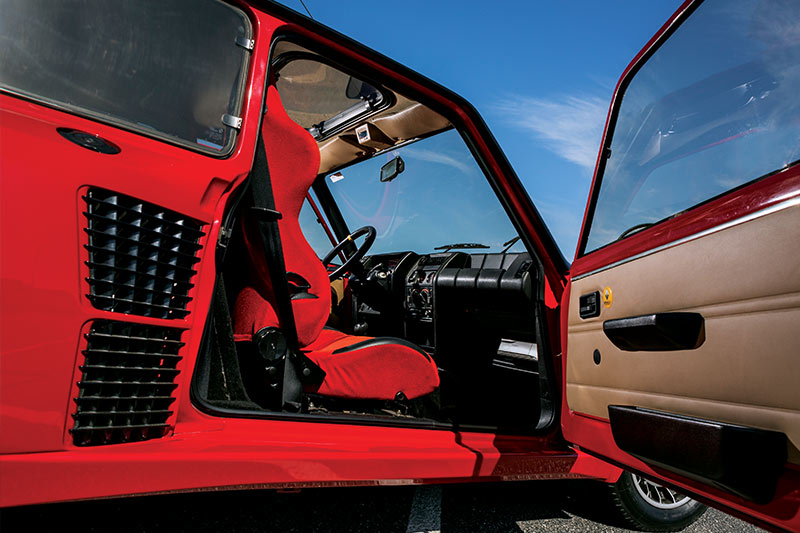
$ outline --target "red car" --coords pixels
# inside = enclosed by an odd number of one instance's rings
[[[472,106],[437,84],[303,16],[268,1],[144,0],[122,2],[2,0],[0,23],[0,262],[2,341],[0,368],[0,506],[165,492],[233,488],[409,484],[588,477],[609,482],[626,518],[641,528],[674,528],[690,523],[704,508],[686,494],[767,527],[800,531],[800,340],[800,166],[800,7],[791,1],[687,1],[629,65],[614,93],[574,263],[568,265],[490,132]]]

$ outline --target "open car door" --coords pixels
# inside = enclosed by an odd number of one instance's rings
[[[773,528],[800,530],[800,342],[796,332],[800,319],[800,106],[796,97],[800,89],[800,6],[794,2],[707,1],[686,3],[630,65],[616,89],[569,286],[562,301],[565,388],[561,419],[565,437],[581,449]]]

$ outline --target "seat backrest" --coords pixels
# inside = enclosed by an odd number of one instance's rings
[[[304,200],[318,173],[320,161],[319,149],[311,134],[291,119],[284,110],[278,91],[273,85],[267,91],[267,107],[262,126],[262,132],[276,208],[283,216],[278,222],[287,273],[291,282],[298,276],[310,284],[310,288],[298,298],[293,298],[292,303],[300,346],[304,346],[314,341],[322,330],[329,316],[331,297],[327,271],[303,235],[299,223],[299,214]],[[246,214],[243,218],[244,240],[250,264],[246,285],[238,297],[234,316],[234,326],[237,337],[251,335],[263,327],[272,326],[280,327],[274,311],[274,296],[257,225]]]

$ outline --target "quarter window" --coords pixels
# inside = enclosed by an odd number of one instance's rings
[[[240,109],[248,53],[245,48],[251,36],[251,26],[243,12],[215,0],[119,0],[112,2],[105,0],[0,0],[0,88],[5,91],[213,154],[228,153],[232,147],[236,130],[222,121],[224,115],[238,116]]]

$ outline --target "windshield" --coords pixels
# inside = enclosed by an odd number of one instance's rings
[[[800,33],[796,22],[800,16],[800,5],[796,2],[753,2],[749,0],[705,1],[647,61],[624,91],[604,173],[598,177],[600,188],[585,247],[586,254],[787,166],[800,159],[800,105],[796,97],[800,90]]]
[[[104,0],[0,0],[0,87],[13,93],[216,155],[230,152],[237,130],[223,122],[223,115],[237,116],[240,110],[248,52],[242,45],[248,43],[251,36],[250,23],[242,11],[215,0],[122,0],[111,2]]]
[[[458,132],[449,130],[439,134],[386,152],[326,176],[325,182],[351,231],[366,225],[375,226],[378,235],[370,253],[412,251],[422,254],[451,249],[479,252],[499,252],[508,247],[510,251],[524,251],[521,242],[508,243],[518,235],[503,208]],[[381,168],[399,156],[403,161],[403,170],[389,181],[381,182]],[[328,250],[316,250],[321,256]]]

